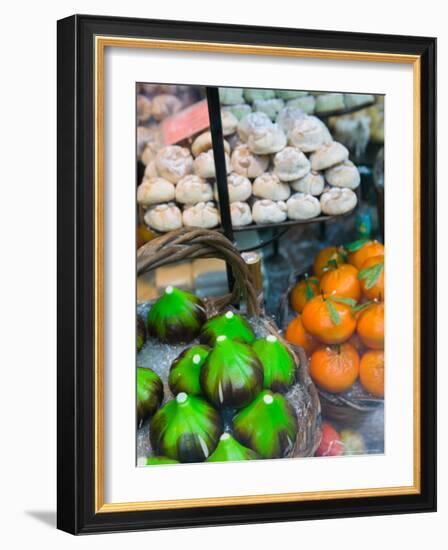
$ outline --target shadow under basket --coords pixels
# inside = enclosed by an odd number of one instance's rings
[[[298,419],[298,434],[291,450],[285,457],[306,457],[314,455],[321,438],[321,409],[317,390],[308,373],[306,354],[302,348],[294,347],[284,340],[273,320],[267,317],[259,303],[251,273],[236,247],[225,237],[218,232],[200,229],[194,230],[183,228],[160,236],[140,247],[137,252],[137,276],[157,268],[180,261],[202,258],[214,258],[224,260],[232,271],[234,282],[232,291],[226,296],[205,299],[207,318],[228,310],[236,304],[241,304],[237,312],[258,328],[258,336],[273,334],[287,347],[296,362],[296,382],[285,396],[295,411]],[[168,399],[173,397],[165,381],[162,378]],[[306,406],[303,400],[300,406],[296,404],[302,399],[306,399]]]

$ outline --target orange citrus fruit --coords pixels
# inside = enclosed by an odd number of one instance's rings
[[[356,350],[352,345],[347,343],[336,346],[322,346],[315,350],[311,356],[310,363],[310,374],[314,382],[321,388],[329,392],[338,393],[348,390],[357,379],[359,372],[359,356]]]
[[[314,260],[313,267],[314,273],[319,279],[324,272],[324,268],[333,265],[339,266],[345,263],[345,254],[342,248],[339,248],[334,246],[330,246],[323,249],[317,254]]]
[[[360,364],[360,382],[367,391],[377,397],[384,397],[384,352],[379,350],[369,350],[362,356]]]
[[[302,321],[301,316],[298,316],[289,323],[285,335],[286,340],[295,345],[301,346],[307,353],[310,353],[317,347],[318,343],[314,337],[306,331],[303,325]]]
[[[384,299],[384,255],[379,255],[367,258],[361,267],[358,274],[358,278],[360,282],[362,293],[367,299],[372,300],[376,299],[383,301]]]
[[[354,332],[356,327],[356,321],[350,305],[338,302],[336,297],[327,297],[318,295],[307,303],[304,308],[302,314],[302,322],[305,329],[314,336],[324,343],[335,344],[343,342],[350,338]]]
[[[357,325],[357,332],[362,341],[368,348],[375,349],[384,349],[384,303],[375,303],[370,305],[359,314]]]
[[[350,264],[344,264],[334,268],[330,268],[324,272],[320,280],[320,287],[323,293],[327,295],[333,295],[351,298],[357,302],[361,296],[361,287],[358,278],[358,270]]]
[[[290,299],[292,308],[298,313],[301,313],[306,303],[319,293],[319,280],[315,277],[306,277],[295,285],[291,292]]]
[[[357,268],[358,270],[361,269],[362,265],[367,259],[371,257],[380,255],[384,255],[384,245],[377,241],[367,241],[361,246],[357,249],[348,253],[347,262]]]

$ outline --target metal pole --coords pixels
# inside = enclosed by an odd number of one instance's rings
[[[229,196],[227,182],[227,174],[221,118],[221,110],[219,96],[219,92],[217,87],[206,87],[206,91],[210,124],[216,176],[216,181],[221,222],[224,234],[233,244],[234,237],[231,218]],[[227,271],[229,291],[233,290],[234,278],[230,268],[227,264]]]

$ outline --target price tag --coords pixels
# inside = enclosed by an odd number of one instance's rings
[[[209,127],[209,120],[207,102],[206,100],[202,100],[179,112],[169,117],[162,122],[161,127],[164,143],[167,145],[175,144]]]

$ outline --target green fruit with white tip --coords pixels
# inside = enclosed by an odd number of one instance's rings
[[[263,368],[257,356],[250,346],[237,341],[233,341],[222,335],[217,338],[215,346],[208,356],[201,370],[200,381],[204,394],[210,402],[219,408],[229,407],[234,408],[240,408],[250,403],[261,390],[263,382]]]
[[[285,345],[280,342],[274,335],[269,335],[265,338],[256,340],[252,347],[263,365],[264,375],[263,388],[271,390],[275,392],[285,392],[295,383],[295,362],[292,355]]]
[[[163,399],[164,392],[163,389],[163,384],[159,376],[149,368],[137,367],[137,418],[139,424],[152,416],[159,407]]]
[[[176,464],[180,463],[176,460],[171,459],[165,456],[156,456],[154,457],[148,457],[146,461],[146,465],[150,466],[153,465]]]
[[[136,330],[136,343],[137,351],[141,350],[144,344],[146,339],[146,335],[145,326],[143,321],[141,318],[137,317]]]
[[[173,394],[176,395],[182,391],[190,395],[199,395],[203,392],[200,383],[200,375],[201,369],[206,359],[210,352],[210,348],[203,345],[197,345],[185,349],[174,361],[171,366],[168,381],[169,386]]]
[[[242,445],[229,433],[223,433],[217,447],[207,460],[207,462],[221,462],[232,461],[255,460],[262,458],[252,450]]]
[[[268,459],[284,457],[293,449],[297,435],[298,427],[296,414],[284,396],[278,393],[273,393],[268,390],[264,390],[246,407],[236,414],[233,420],[233,432],[237,440],[242,444],[250,448],[264,458]]]
[[[200,336],[200,342],[210,346],[215,344],[217,337],[223,335],[232,340],[236,340],[244,343],[251,344],[255,341],[255,335],[249,323],[239,315],[231,311],[229,311],[223,314],[213,317],[206,322],[202,328]]]
[[[154,303],[148,313],[147,322],[148,333],[163,342],[170,343],[188,343],[198,336],[202,326],[206,320],[205,306],[201,300],[193,294],[168,286],[165,290],[164,294]]]
[[[205,461],[216,448],[219,438],[223,431],[222,421],[217,411],[203,399],[181,392],[157,411],[150,423],[150,442],[156,453],[184,463],[201,462]]]

